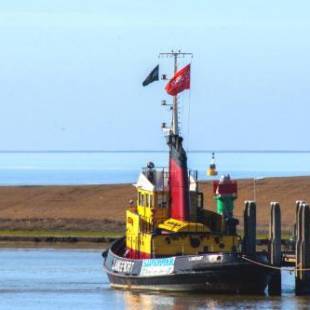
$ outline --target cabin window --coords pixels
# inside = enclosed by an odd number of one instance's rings
[[[146,194],[145,197],[145,204],[147,208],[149,205],[149,194]]]
[[[157,198],[157,203],[159,208],[163,208],[167,207],[167,193],[163,192],[162,193],[158,193]]]
[[[138,192],[138,205],[141,205],[141,194],[142,193]]]
[[[141,206],[144,206],[144,196],[145,195],[141,194]]]
[[[149,205],[152,209],[153,207],[153,195],[150,195],[149,198]]]
[[[167,200],[168,196],[167,193],[163,193],[162,196],[163,194],[163,200],[162,204],[165,209],[167,206]]]
[[[157,204],[158,208],[161,208],[162,206],[162,195],[158,194],[157,199]]]
[[[166,204],[165,199],[165,195],[161,193],[159,193],[157,197],[158,207],[160,208],[164,208]]]

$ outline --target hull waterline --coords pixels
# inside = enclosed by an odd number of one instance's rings
[[[137,290],[172,291],[198,291],[212,293],[263,294],[268,284],[271,273],[269,269],[244,261],[239,253],[217,253],[197,255],[187,255],[170,258],[156,259],[127,259],[118,255],[113,251],[124,241],[120,240],[105,253],[104,269],[107,273],[110,283],[113,288]],[[263,261],[264,256],[255,258]]]

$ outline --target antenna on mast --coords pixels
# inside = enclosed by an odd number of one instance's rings
[[[173,95],[172,114],[172,120],[171,129],[173,134],[175,135],[179,135],[179,128],[178,109],[178,97],[176,94],[174,97]],[[173,57],[174,59],[174,76],[178,70],[178,58],[183,58],[187,56],[189,56],[193,57],[193,54],[191,53],[182,52],[181,50],[176,51],[172,50],[170,51],[172,52],[163,52],[159,53],[159,57]],[[166,80],[166,75],[165,78]]]

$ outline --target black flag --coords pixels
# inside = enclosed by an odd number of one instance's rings
[[[157,65],[150,73],[146,78],[142,84],[144,86],[146,86],[151,83],[155,81],[158,81],[159,79],[159,65]]]

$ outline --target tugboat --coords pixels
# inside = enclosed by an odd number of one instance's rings
[[[207,171],[207,175],[210,176],[216,176],[218,173],[216,169],[215,157],[215,153],[213,151],[211,161],[209,167]]]
[[[166,87],[167,92],[173,96],[171,129],[164,126],[169,152],[169,168],[156,168],[154,163],[150,162],[143,169],[135,185],[137,192],[136,205],[131,204],[126,211],[126,235],[113,243],[111,247],[103,253],[104,261],[103,265],[113,288],[144,290],[177,291],[200,291],[216,293],[248,293],[263,294],[269,280],[270,270],[261,266],[268,262],[266,254],[262,253],[256,253],[250,258],[262,264],[255,264],[243,258],[242,241],[236,230],[239,221],[233,217],[233,203],[237,196],[237,183],[227,176],[214,183],[213,193],[218,207],[216,213],[203,207],[203,194],[199,189],[197,178],[197,172],[187,170],[187,155],[183,147],[183,140],[179,131],[178,116],[178,93],[189,88],[189,74],[184,77],[184,68],[177,70],[177,61],[179,56],[187,55],[179,51],[169,53],[175,60],[174,75]],[[186,73],[191,72],[188,64]],[[188,84],[184,84],[184,79],[188,81]]]

